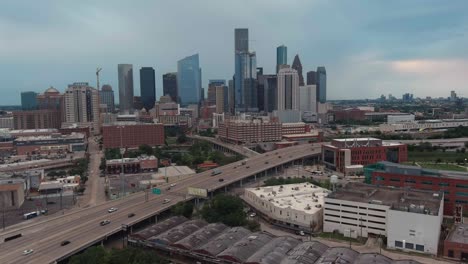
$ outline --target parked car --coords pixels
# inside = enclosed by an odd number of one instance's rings
[[[250,214],[250,217],[255,217],[256,215],[256,213],[254,212]]]
[[[172,183],[171,185],[170,183],[170,187],[175,187],[176,185],[176,183]]]
[[[109,209],[108,212],[108,213],[112,213],[118,210],[118,208],[115,208],[113,207]]]
[[[163,204],[166,204],[170,202],[172,200],[168,199],[164,199],[163,202]]]
[[[104,226],[110,223],[110,220],[104,220],[99,223],[101,224],[99,225]]]

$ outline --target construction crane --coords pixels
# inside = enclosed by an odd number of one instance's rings
[[[103,68],[99,68],[99,66],[96,70],[97,85],[97,90],[100,90],[99,78],[99,74],[102,69]]]

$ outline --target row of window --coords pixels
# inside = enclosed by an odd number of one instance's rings
[[[468,189],[468,184],[455,184],[455,187],[459,188],[463,188]],[[425,180],[420,182],[422,183],[420,184],[429,185],[433,185],[433,183],[434,182]],[[445,182],[441,182],[437,185],[444,187],[446,187],[450,185],[449,183]],[[375,179],[377,181],[384,181],[385,179],[385,177],[380,176],[376,176]],[[410,178],[405,180],[406,183],[416,183],[416,180]],[[397,178],[390,178],[389,180],[393,182],[399,182],[403,179]]]
[[[372,226],[359,225],[346,222],[342,222],[328,219],[324,219],[325,222],[328,222],[340,224],[349,226],[353,226],[358,227],[358,226],[364,228],[372,229],[374,230],[385,231],[385,229],[384,228],[370,227]]]
[[[395,240],[395,247],[398,248],[403,248],[408,249],[415,250],[419,251],[424,252],[424,245],[420,245],[418,244],[414,245],[413,243],[409,243],[409,242],[404,243],[401,241],[399,241]]]
[[[369,210],[381,212],[385,212],[387,211],[382,209],[370,208],[364,207],[344,204],[335,203],[331,202],[325,202],[325,204],[339,206],[345,207],[358,208],[364,210]],[[326,208],[328,210],[332,210],[337,211],[336,209]],[[356,212],[350,212],[351,213],[356,214]],[[343,210],[341,211],[348,212],[350,211],[345,211]]]

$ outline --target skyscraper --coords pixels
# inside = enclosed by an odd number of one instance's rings
[[[234,80],[233,82],[234,77],[233,75],[233,79],[228,81],[228,112],[233,115],[234,113],[235,115],[235,93]]]
[[[307,85],[305,86],[300,86],[299,89],[299,95],[300,99],[299,108],[302,112],[306,111],[313,112],[317,112],[316,87],[317,89],[316,85]]]
[[[155,74],[155,72],[154,68],[150,67],[142,67],[140,70],[140,91],[141,99],[143,106],[146,110],[149,110],[153,108],[156,100]]]
[[[107,108],[107,112],[112,113],[113,113],[115,109],[114,92],[109,84],[107,84],[102,86],[101,91],[99,91],[99,99],[101,104],[106,104]]]
[[[257,102],[256,95],[257,97],[256,86],[256,56],[255,52],[237,52],[235,58],[235,74],[234,79],[235,93],[236,111],[240,111],[244,112],[251,111],[257,111]]]
[[[304,80],[302,72],[302,65],[298,54],[296,54],[296,57],[295,55],[291,68],[292,66],[292,69],[296,70],[298,74],[299,78],[299,86],[304,86]]]
[[[279,71],[277,79],[278,79],[277,84],[277,110],[299,110],[299,76],[296,70],[291,68],[283,68]]]
[[[316,77],[316,72],[314,71],[311,71],[307,72],[307,85],[315,85],[317,84]]]
[[[208,87],[207,102],[212,105],[216,104],[216,87],[221,86],[225,86],[226,83],[225,80],[217,79],[213,80],[209,80]]]
[[[60,128],[61,122],[65,121],[64,95],[60,93],[57,89],[51,87],[46,89],[43,94],[38,94],[36,98],[37,98],[37,105],[39,110],[49,110],[51,114],[55,116],[53,119],[59,120],[58,126]]]
[[[27,91],[29,92],[21,92],[21,100],[22,110],[36,110],[37,108],[37,93],[32,91]]]
[[[280,67],[278,66],[283,65],[289,64],[287,62],[287,47],[283,45],[282,45],[278,47],[277,48],[277,57],[276,72],[278,73]]]
[[[133,113],[133,99],[134,95],[133,84],[133,68],[132,64],[119,64],[118,67],[119,94],[119,106],[121,114],[126,114]]]
[[[217,85],[219,86],[215,86],[215,95],[216,113],[220,114],[228,111],[228,87],[225,85]]]
[[[248,52],[249,50],[249,46],[248,29],[246,28],[236,28],[235,31],[235,52]]]
[[[189,104],[199,104],[201,96],[201,70],[199,66],[199,54],[194,54],[178,61],[177,85],[179,92],[180,100],[180,104],[185,106]]]
[[[163,95],[169,95],[174,103],[179,101],[179,99],[177,84],[177,73],[175,72],[173,73],[167,73],[163,75]]]
[[[98,90],[91,87],[85,82],[81,83],[74,83],[68,86],[68,88],[65,93],[65,121],[68,123],[90,123],[95,133],[99,133],[99,99]]]
[[[271,75],[263,75],[264,81],[263,79],[264,93],[264,111],[267,112],[272,112],[277,109],[277,77],[276,73]]]
[[[317,100],[321,103],[326,103],[326,71],[325,67],[322,66],[317,68],[317,80],[316,78],[317,84]]]

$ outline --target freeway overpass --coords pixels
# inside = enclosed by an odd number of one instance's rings
[[[258,155],[259,155],[259,153],[241,145],[235,145],[223,142],[215,138],[199,136],[197,135],[193,135],[195,136],[188,136],[191,138],[197,140],[202,140],[207,141],[213,144],[214,148],[221,151],[226,152],[236,153],[243,156],[248,157],[252,157]]]
[[[112,235],[122,231],[122,225],[132,226],[150,218],[155,218],[175,204],[180,201],[189,200],[195,198],[187,195],[187,187],[197,187],[207,189],[210,195],[217,191],[239,184],[246,180],[256,180],[270,172],[277,170],[283,166],[302,161],[306,158],[319,158],[321,151],[321,144],[305,144],[282,149],[277,151],[254,156],[248,159],[243,166],[240,161],[219,168],[220,174],[212,176],[210,171],[197,174],[178,182],[170,191],[166,191],[164,186],[162,195],[152,195],[147,200],[144,193],[138,193],[122,199],[108,202],[97,206],[83,209],[77,209],[63,215],[45,217],[44,219],[36,222],[32,221],[9,227],[4,231],[0,233],[0,263],[52,263],[63,260],[80,251],[103,240]],[[19,238],[4,243],[4,239],[21,234]],[[21,253],[27,249],[34,249],[33,253],[25,256]],[[104,220],[111,220],[110,224],[102,226],[98,223]],[[116,207],[120,209],[113,213],[106,212],[111,207]],[[61,246],[61,242],[66,240],[71,241],[69,245]],[[163,199],[170,199],[169,203],[164,204]],[[135,213],[134,217],[129,218],[128,213]]]

